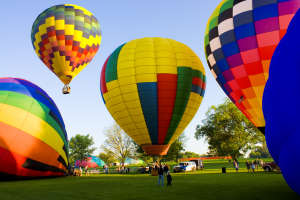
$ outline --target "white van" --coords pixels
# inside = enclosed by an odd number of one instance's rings
[[[195,171],[196,169],[196,163],[194,162],[189,161],[191,162],[180,162],[179,165],[173,167],[173,172],[191,171]]]

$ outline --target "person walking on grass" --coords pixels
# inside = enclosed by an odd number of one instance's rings
[[[171,186],[172,184],[172,177],[169,171],[167,173],[167,186]]]
[[[164,172],[163,167],[160,163],[160,166],[158,168],[158,185],[162,184],[160,185],[163,186],[164,186]]]
[[[247,159],[246,163],[245,163],[249,174],[250,171],[250,164],[248,160]]]

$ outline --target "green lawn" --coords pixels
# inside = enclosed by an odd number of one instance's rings
[[[0,182],[0,200],[84,200],[96,199],[103,200],[112,200],[116,199],[125,200],[148,200],[152,199],[157,200],[165,199],[196,200],[208,200],[212,199],[217,200],[264,200],[283,200],[295,200],[300,199],[300,197],[290,189],[283,179],[281,174],[269,173],[229,173],[225,174],[215,173],[207,173],[199,171],[191,174],[173,174],[174,184],[170,187],[162,187],[157,185],[157,177],[153,177],[148,175],[100,175],[85,177],[71,177],[50,179],[22,181]]]

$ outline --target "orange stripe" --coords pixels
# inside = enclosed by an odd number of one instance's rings
[[[38,139],[18,129],[8,125],[0,122],[0,146],[10,151],[15,152],[23,156],[49,165],[54,166],[61,169],[66,170],[66,168],[61,163],[57,161],[59,154],[55,150],[45,143]]]

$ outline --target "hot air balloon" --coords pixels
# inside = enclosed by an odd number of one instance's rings
[[[262,98],[265,85],[268,78],[270,61],[274,51],[279,42],[285,34],[290,21],[300,6],[300,0],[267,1],[257,0],[223,0],[213,13],[208,22],[205,37],[205,46],[206,56],[210,70],[225,93],[245,115],[250,121],[264,133],[265,122],[262,110]]]
[[[117,48],[107,59],[102,69],[101,76],[101,92],[105,104],[109,112],[124,131],[138,144],[142,147],[145,152],[151,155],[165,155],[167,152],[171,143],[175,141],[192,119],[199,107],[203,97],[205,89],[205,72],[200,60],[194,52],[187,46],[173,39],[158,38],[146,38],[134,40],[124,44]]]
[[[0,164],[0,179],[11,178],[26,178],[54,176],[61,176],[66,175],[68,167],[68,140],[64,122],[59,111],[54,102],[43,90],[34,84],[25,80],[16,78],[0,78]]]
[[[70,90],[69,84],[78,73],[89,64],[97,52],[99,48],[101,40],[101,32],[99,23],[95,16],[87,10],[79,6],[70,4],[51,6],[39,15],[33,24],[31,34],[32,43],[36,53],[43,62],[65,85],[63,89],[63,94],[68,94]]]
[[[300,195],[300,181],[299,183],[300,173],[299,169],[300,161],[299,155],[300,153],[300,133],[299,120],[300,104],[299,100],[300,96],[299,92],[300,88],[300,81],[299,77],[300,71],[299,65],[300,59],[299,55],[300,45],[300,40],[299,36],[300,32],[300,10],[298,10],[291,22],[285,35],[278,45],[273,55],[270,66],[269,77],[265,87],[263,98],[263,108],[266,124],[266,140],[269,151],[276,162],[280,167],[283,176],[290,187]]]
[[[99,158],[95,156],[89,156],[84,160],[76,160],[75,163],[75,167],[77,168],[81,167],[85,167],[88,166],[88,168],[96,168],[101,167],[105,165],[104,161],[103,161]]]

